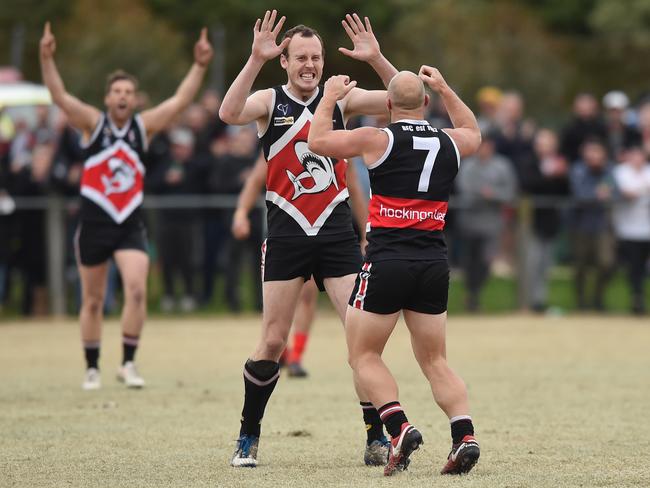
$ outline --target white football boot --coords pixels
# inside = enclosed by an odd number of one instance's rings
[[[132,388],[136,389],[141,388],[145,386],[145,381],[139,374],[135,365],[133,361],[127,361],[125,364],[118,368],[117,379],[125,384],[128,388]]]
[[[97,390],[101,388],[101,382],[99,370],[95,368],[88,368],[85,373],[84,378],[82,385],[82,389],[86,391]]]

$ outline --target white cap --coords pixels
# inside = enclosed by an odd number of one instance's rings
[[[186,146],[190,146],[194,144],[194,136],[190,129],[183,128],[174,128],[169,134],[169,138],[171,143],[175,145]]]
[[[629,99],[625,93],[621,91],[615,90],[607,93],[603,98],[603,106],[607,109],[614,109],[625,110],[629,105]]]

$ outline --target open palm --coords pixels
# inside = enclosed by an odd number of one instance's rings
[[[353,51],[342,47],[338,51],[348,56],[361,61],[368,61],[374,58],[380,54],[380,46],[374,34],[368,17],[364,17],[365,25],[356,13],[352,15],[347,14],[346,19],[342,21],[343,27],[353,43]]]
[[[291,39],[285,39],[278,46],[276,39],[285,21],[285,17],[283,15],[275,26],[274,26],[277,15],[277,10],[270,11],[266,11],[265,15],[263,20],[257,19],[254,29],[254,38],[252,48],[252,55],[265,61],[275,58],[281,53],[288,44]]]

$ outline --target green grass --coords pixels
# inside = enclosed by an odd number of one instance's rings
[[[362,465],[364,436],[360,410],[354,395],[341,326],[330,314],[319,315],[304,362],[311,375],[306,381],[282,378],[266,412],[260,449],[260,466],[254,470],[236,470],[227,466],[237,432],[243,392],[241,369],[259,334],[258,316],[149,320],[138,360],[148,384],[143,391],[127,391],[112,376],[119,361],[119,328],[114,321],[105,326],[101,363],[104,388],[96,393],[80,391],[83,363],[75,322],[8,322],[0,325],[0,488],[9,487],[372,487],[650,487],[650,469],[647,462],[650,446],[650,424],[645,420],[650,399],[650,327],[647,321],[621,317],[578,316],[546,318],[517,315],[451,317],[449,328],[449,359],[467,383],[483,457],[472,474],[461,478],[443,478],[437,474],[449,449],[448,421],[431,400],[431,393],[412,356],[406,328],[399,325],[384,354],[400,385],[401,400],[412,422],[422,431],[426,444],[413,456],[409,472],[385,480],[380,469]]]
[[[517,282],[512,278],[493,277],[489,278],[481,294],[481,313],[500,314],[518,310],[517,297]],[[549,304],[555,314],[576,311],[576,305],[571,267],[555,267],[549,283]],[[631,306],[631,295],[628,282],[623,272],[619,272],[614,275],[607,288],[605,302],[608,313],[628,313]],[[229,312],[224,296],[225,283],[222,275],[216,275],[215,288],[212,301],[195,312],[196,317],[209,317],[215,314],[225,314]],[[148,283],[149,288],[148,299],[149,312],[153,315],[161,314],[159,306],[162,293],[162,279],[158,268],[154,265],[150,272]],[[452,277],[449,293],[449,313],[465,313],[465,287],[461,277]],[[19,317],[19,298],[22,291],[22,283],[17,279],[9,304],[0,314],[0,321]],[[243,272],[240,284],[243,310],[252,311],[254,307],[251,272]],[[646,282],[646,302],[650,307],[650,278]],[[74,295],[69,295],[69,314],[74,314],[73,302]],[[325,306],[329,306],[326,297],[322,296],[320,302]],[[119,308],[114,314],[119,314]],[[118,303],[120,303],[118,291]],[[176,316],[182,316],[179,312]]]

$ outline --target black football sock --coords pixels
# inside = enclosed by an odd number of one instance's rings
[[[135,354],[137,350],[139,342],[139,336],[135,336],[129,335],[123,333],[122,337],[123,341],[123,360],[122,365],[130,361],[134,361]]]
[[[249,359],[244,366],[244,375],[245,393],[244,404],[242,414],[240,434],[260,436],[261,423],[267,403],[277,383],[279,376],[279,364],[274,361],[267,360],[253,361]]]
[[[459,444],[466,435],[474,435],[474,430],[472,421],[471,417],[467,415],[457,416],[450,419],[452,440],[453,444]]]
[[[363,417],[367,434],[367,444],[371,444],[373,441],[382,439],[384,436],[383,425],[378,413],[374,406],[369,402],[360,402],[363,412]]]
[[[99,341],[95,342],[84,342],[84,353],[87,366],[87,369],[92,368],[98,369],[98,363],[100,352],[100,342]]]
[[[408,422],[407,418],[399,402],[395,401],[386,404],[378,409],[378,413],[388,432],[393,439],[399,436],[401,432],[401,426],[406,422]]]

